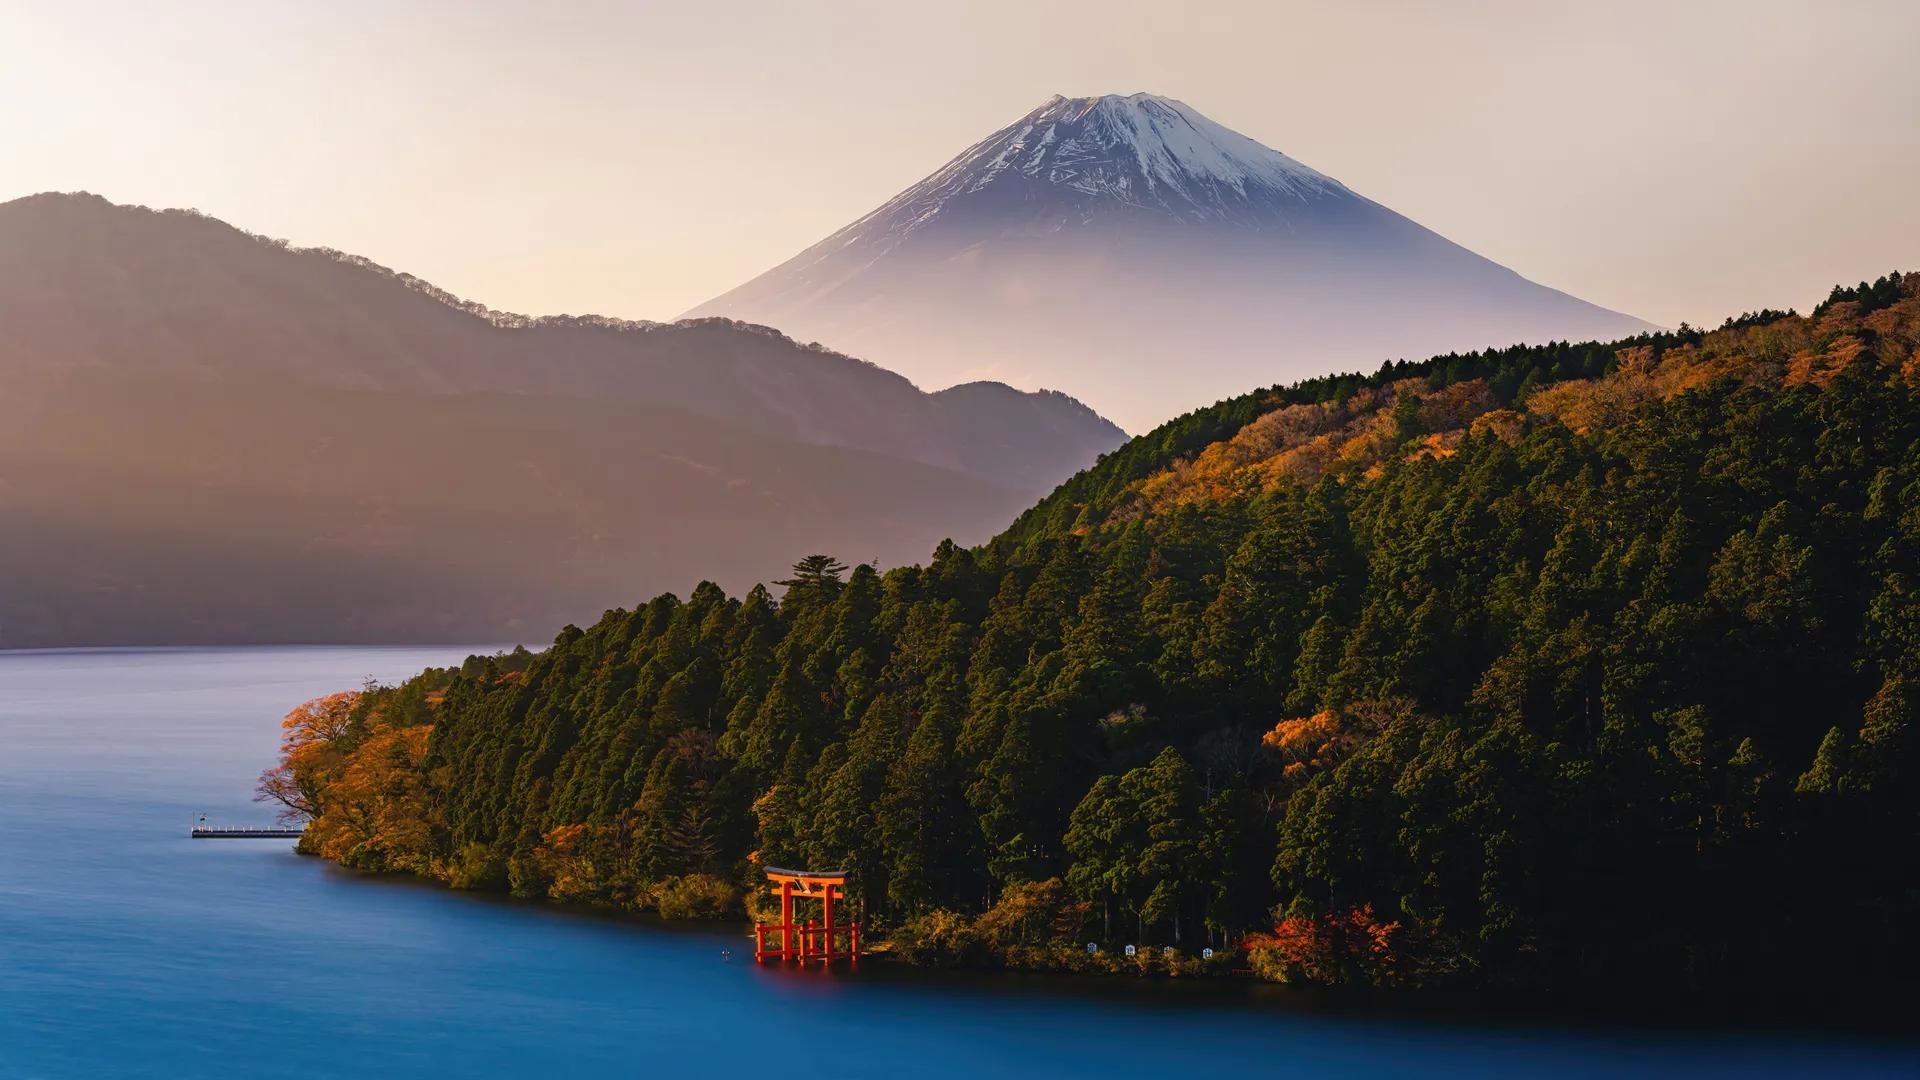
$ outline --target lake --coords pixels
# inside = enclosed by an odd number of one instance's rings
[[[292,853],[290,840],[190,840],[194,815],[227,824],[269,823],[270,812],[250,801],[255,776],[275,759],[279,717],[299,700],[460,660],[473,648],[312,648],[0,651],[0,1076],[741,1075],[807,1072],[860,1076],[1398,1075],[1402,1076],[1917,1075],[1916,1047],[1854,1036],[1577,1029],[1335,1013],[1259,988],[917,972],[872,962],[856,974],[756,967],[739,928],[681,928],[492,899],[353,874]]]

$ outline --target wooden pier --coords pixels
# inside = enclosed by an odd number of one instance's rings
[[[300,838],[304,832],[304,826],[293,828],[281,826],[217,826],[208,824],[205,815],[199,815],[190,828],[190,837],[197,839],[231,838],[248,839],[281,838]]]

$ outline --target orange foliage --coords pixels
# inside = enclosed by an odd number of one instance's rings
[[[343,691],[317,698],[297,706],[280,721],[283,729],[282,746],[283,752],[318,741],[329,741],[339,738],[347,729],[353,708],[358,704],[362,696],[361,691]]]
[[[256,801],[270,801],[280,804],[278,816],[283,823],[301,822],[317,815],[317,782],[321,775],[330,771],[338,758],[331,744],[347,731],[352,712],[362,696],[358,691],[345,691],[314,699],[297,706],[282,719],[281,763],[263,772],[256,787]]]
[[[1308,717],[1284,720],[1262,736],[1262,744],[1278,753],[1283,763],[1284,774],[1290,779],[1303,779],[1311,771],[1318,771],[1334,765],[1361,740],[1361,734],[1347,729],[1338,714],[1329,709]]]
[[[358,691],[332,694],[297,706],[283,719],[282,763],[262,774],[256,798],[281,803],[283,820],[310,820],[300,848],[352,866],[369,869],[404,869],[427,873],[432,831],[438,825],[433,801],[428,796],[425,763],[432,725],[394,727],[376,710],[355,723],[363,695]]]
[[[1846,367],[1865,350],[1865,344],[1859,337],[1849,334],[1841,334],[1830,341],[1819,351],[1806,351],[1795,355],[1789,363],[1785,383],[1790,386],[1809,382],[1823,387],[1830,383],[1833,377]]]
[[[1398,921],[1383,921],[1370,904],[1314,918],[1291,916],[1281,919],[1271,935],[1252,937],[1242,944],[1249,954],[1249,964],[1260,977],[1282,983],[1333,985],[1352,983],[1390,985],[1400,980],[1403,960],[1399,946],[1403,925]]]
[[[1510,445],[1517,442],[1526,429],[1526,414],[1512,409],[1494,409],[1476,418],[1471,425],[1470,432],[1475,435],[1491,433],[1495,437]]]
[[[1210,445],[1193,458],[1179,461],[1140,482],[1136,489],[1141,506],[1164,510],[1179,505],[1222,500],[1244,491],[1270,489],[1283,482],[1311,483],[1331,470],[1350,469],[1366,475],[1398,448],[1391,405],[1404,394],[1420,401],[1420,422],[1431,434],[1416,452],[1438,457],[1451,453],[1469,424],[1495,407],[1496,401],[1484,380],[1467,380],[1433,392],[1419,379],[1408,379],[1382,387],[1362,389],[1343,402],[1284,405],[1257,417],[1228,439]]]
[[[1328,433],[1314,438],[1296,447],[1284,451],[1267,461],[1255,465],[1264,484],[1270,487],[1284,479],[1308,483],[1333,468],[1337,461],[1341,442],[1340,433]]]
[[[1428,430],[1436,432],[1451,432],[1465,429],[1476,418],[1496,408],[1498,403],[1485,380],[1475,379],[1452,384],[1438,391],[1429,391],[1421,393],[1421,422]]]
[[[1538,387],[1521,406],[1500,408],[1485,380],[1466,380],[1434,391],[1417,378],[1361,389],[1345,401],[1274,406],[1229,437],[1138,482],[1133,505],[1115,515],[1121,521],[1137,513],[1221,500],[1287,483],[1312,483],[1328,473],[1344,471],[1362,478],[1377,476],[1398,443],[1392,405],[1404,395],[1418,399],[1426,440],[1412,449],[1412,456],[1446,457],[1468,433],[1488,432],[1511,444],[1538,422],[1552,420],[1584,434],[1632,420],[1651,401],[1668,399],[1725,378],[1760,385],[1826,381],[1864,352],[1862,330],[1872,331],[1874,356],[1920,382],[1920,275],[1908,275],[1904,300],[1862,317],[1858,302],[1836,303],[1817,319],[1795,316],[1712,331],[1693,344],[1666,346],[1636,345],[1618,349],[1613,370],[1601,378],[1563,380]]]
[[[363,869],[429,871],[431,833],[438,820],[427,787],[424,766],[432,726],[426,725],[397,728],[375,725],[368,736],[341,759],[322,784],[323,800],[302,841],[303,848],[330,859]]]
[[[544,834],[533,855],[543,874],[550,882],[548,895],[557,900],[581,902],[603,899],[605,874],[596,857],[599,838],[592,826],[583,823],[558,826]]]
[[[1411,452],[1411,456],[1418,457],[1443,458],[1455,453],[1465,434],[1464,430],[1456,428],[1448,431],[1436,432],[1425,437]]]
[[[1239,485],[1246,469],[1310,443],[1345,423],[1352,409],[1331,403],[1312,405],[1288,405],[1259,416],[1230,438],[1213,444],[1193,459],[1180,461],[1141,482],[1139,491],[1146,504],[1163,507],[1228,497]]]
[[[1354,700],[1337,710],[1324,710],[1311,716],[1281,721],[1262,736],[1262,745],[1276,754],[1282,764],[1284,776],[1296,785],[1313,774],[1335,767],[1352,752],[1394,723],[1419,718],[1417,703],[1406,697]]]

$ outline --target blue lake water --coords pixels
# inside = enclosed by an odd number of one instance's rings
[[[1423,1021],[1320,1011],[1284,995],[1229,988],[912,972],[872,963],[856,974],[756,968],[736,930],[670,928],[359,877],[291,853],[289,841],[191,841],[186,833],[196,812],[223,823],[266,823],[269,813],[249,801],[255,776],[275,755],[278,719],[293,703],[373,677],[390,680],[463,657],[470,649],[271,648],[0,653],[0,1076],[757,1076],[814,1069],[837,1075],[1446,1075],[1451,1076],[1920,1075],[1920,1050],[1888,1039],[1796,1034],[1709,1033]]]

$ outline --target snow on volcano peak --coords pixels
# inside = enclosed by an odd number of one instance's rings
[[[998,217],[1013,211],[1031,223],[1083,222],[1137,212],[1188,223],[1230,223],[1259,228],[1297,215],[1307,202],[1326,197],[1354,197],[1337,181],[1209,119],[1178,100],[1146,94],[1070,98],[1056,95],[1017,121],[976,143],[936,172],[820,246],[825,249],[860,243],[886,249],[925,227],[975,211]]]
[[[1225,184],[1243,197],[1254,198],[1262,188],[1268,194],[1304,199],[1332,191],[1346,192],[1344,185],[1284,155],[1215,122],[1178,100],[1143,93],[1073,99],[1055,98],[1037,112],[1036,117],[1047,122],[1047,137],[1056,141],[1059,123],[1079,126],[1065,141],[1076,147],[1111,153],[1130,150],[1141,174],[1154,188],[1165,187],[1186,196],[1208,184]]]

